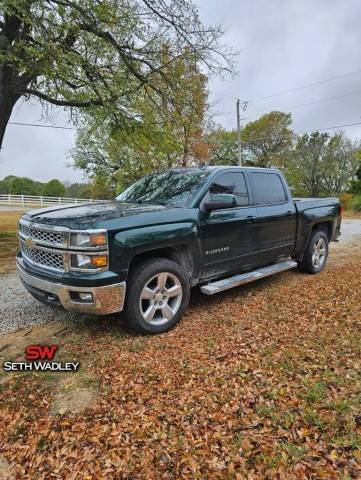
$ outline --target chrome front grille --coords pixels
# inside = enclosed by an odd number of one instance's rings
[[[30,238],[38,241],[44,244],[53,245],[63,246],[65,242],[65,237],[63,233],[49,230],[45,230],[31,227],[20,222],[19,227],[19,231],[21,236],[26,238]]]
[[[75,267],[72,261],[75,255],[82,254],[87,256],[98,255],[108,255],[108,245],[100,246],[80,246],[71,244],[72,235],[79,233],[85,233],[89,235],[93,233],[104,233],[106,230],[73,230],[63,226],[37,223],[21,218],[19,221],[19,241],[21,253],[25,261],[32,263],[42,268],[48,269],[59,272],[68,272],[74,270],[92,273],[108,270],[108,266],[91,269]]]
[[[25,241],[20,241],[21,250],[22,254],[25,258],[31,262],[43,267],[48,268],[62,272],[64,269],[64,255],[62,252],[50,251],[27,245]]]

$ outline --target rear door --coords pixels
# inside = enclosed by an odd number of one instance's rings
[[[291,254],[295,246],[296,234],[297,213],[294,203],[282,177],[276,170],[273,172],[251,171],[247,174],[251,186],[253,197],[253,203],[257,208],[258,214],[255,220],[256,223],[254,231],[257,245],[259,245],[258,260],[258,264],[264,264],[271,263],[280,258],[287,257]]]
[[[200,213],[200,225],[203,271],[202,278],[212,277],[229,272],[252,268],[254,261],[252,254],[256,249],[253,232],[257,215],[257,208],[250,205],[250,198],[248,186],[245,177],[241,171],[229,171],[217,173],[209,189],[209,194],[224,193],[234,194],[237,198],[237,206],[229,208]]]

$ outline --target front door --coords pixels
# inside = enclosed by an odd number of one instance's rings
[[[228,171],[224,173],[220,172],[213,181],[209,189],[209,194],[227,193],[235,195],[237,199],[237,206],[230,208],[201,213],[200,224],[202,259],[202,278],[216,277],[226,273],[252,269],[255,262],[253,254],[257,249],[255,242],[254,230],[257,214],[257,208],[250,206],[249,195],[244,173],[237,171],[232,172]]]

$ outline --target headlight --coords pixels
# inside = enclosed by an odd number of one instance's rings
[[[96,232],[92,233],[82,232],[80,233],[72,233],[70,240],[70,245],[76,247],[107,247],[107,237],[105,232]]]
[[[94,269],[104,268],[108,266],[108,255],[91,255],[75,254],[71,254],[71,268],[95,270]]]

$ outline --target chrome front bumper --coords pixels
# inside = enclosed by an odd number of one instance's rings
[[[61,304],[66,310],[97,314],[108,314],[118,312],[123,310],[125,297],[126,286],[126,282],[122,282],[114,284],[98,287],[84,287],[70,286],[45,280],[32,275],[26,272],[23,266],[23,262],[21,258],[17,258],[17,267],[19,275],[24,284],[46,294],[50,297],[55,295],[59,300]],[[92,293],[92,301],[84,301],[73,299],[79,293]]]

